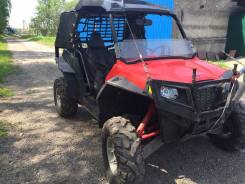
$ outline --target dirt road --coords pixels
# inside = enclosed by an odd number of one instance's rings
[[[61,118],[55,113],[53,102],[52,87],[54,79],[60,75],[54,62],[53,50],[39,44],[15,39],[8,39],[9,47],[13,54],[14,61],[21,71],[14,75],[9,76],[4,85],[14,90],[16,95],[8,99],[0,100],[0,120],[8,122],[12,125],[9,136],[5,138],[0,139],[0,184],[35,184],[39,183],[62,184],[103,184],[107,183],[104,177],[104,169],[102,163],[100,136],[100,130],[95,122],[86,111],[80,109],[78,114],[74,119],[66,120]],[[184,184],[191,184],[195,183],[204,184],[240,184],[245,183],[245,154],[241,153],[227,153],[220,150],[211,145],[206,138],[200,138],[177,145],[167,145],[163,147],[149,159],[147,161],[147,172],[145,180],[145,184],[167,184],[171,183]]]

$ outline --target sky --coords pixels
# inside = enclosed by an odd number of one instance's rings
[[[24,20],[27,24],[30,23],[31,18],[35,15],[35,9],[37,5],[37,0],[11,0],[12,4],[12,7],[10,19],[9,23],[11,27],[18,28],[23,28],[23,22]]]

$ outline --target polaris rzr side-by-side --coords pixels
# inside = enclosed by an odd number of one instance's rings
[[[102,151],[107,177],[110,183],[121,184],[129,184],[142,183],[145,172],[144,159],[159,148],[162,144],[180,141],[189,137],[200,135],[207,135],[214,144],[225,150],[236,150],[241,148],[244,143],[244,130],[245,111],[244,107],[239,101],[244,90],[244,82],[238,82],[238,78],[243,75],[244,70],[238,71],[236,64],[234,69],[227,71],[219,67],[200,60],[197,56],[196,52],[186,35],[176,15],[161,7],[138,0],[81,0],[73,11],[62,14],[55,44],[56,50],[56,61],[63,77],[56,80],[54,84],[54,98],[56,109],[60,116],[67,117],[74,115],[77,111],[79,105],[85,107],[98,121],[98,125],[102,128]],[[160,35],[169,27],[164,27],[165,21],[171,21],[173,25],[173,32],[171,38]],[[163,23],[159,26],[159,20]],[[60,49],[64,49],[61,55]]]

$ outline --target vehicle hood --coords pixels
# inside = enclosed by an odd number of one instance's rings
[[[193,68],[197,70],[197,76],[196,81],[201,81],[216,80],[220,79],[226,70],[222,69],[215,65],[208,63],[197,58],[196,58],[186,60],[184,59],[169,59],[159,60],[147,61],[145,62],[148,70],[148,75],[144,70],[143,63],[131,64],[126,64],[122,62],[118,62],[113,68],[111,72],[106,79],[110,79],[114,76],[120,76],[125,78],[129,81],[133,83],[142,89],[144,89],[146,85],[147,80],[149,77],[153,80],[159,80],[172,82],[187,83],[192,83]]]
[[[222,69],[215,65],[207,63],[207,62],[199,60],[191,60],[193,61],[185,60],[171,60],[163,61],[157,60],[159,61],[152,61],[148,63],[147,64],[152,79],[169,81],[185,83],[192,83],[193,69],[197,69],[197,75],[196,80],[198,81],[217,80],[222,76],[225,71],[226,70]]]

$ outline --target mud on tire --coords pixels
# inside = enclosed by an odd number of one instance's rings
[[[141,146],[134,127],[130,122],[130,121],[124,118],[120,117],[114,117],[107,121],[104,125],[102,133],[102,149],[105,168],[107,173],[107,177],[110,183],[111,184],[140,184],[144,178],[145,170],[145,166]],[[114,149],[114,153],[116,165],[110,166],[109,161],[111,156],[108,156],[111,150],[109,149],[108,142],[113,145]]]
[[[226,133],[230,132],[230,134],[231,135],[227,136],[209,135],[211,142],[218,147],[224,150],[229,151],[236,151],[245,148],[245,105],[243,102],[239,102],[236,106],[234,110],[231,114],[224,126],[224,133]]]
[[[56,109],[58,113],[61,117],[69,117],[74,115],[77,113],[78,105],[75,101],[71,99],[67,96],[65,90],[66,92],[66,86],[67,86],[66,82],[64,78],[58,78],[60,79],[56,79],[54,85],[54,100]]]

